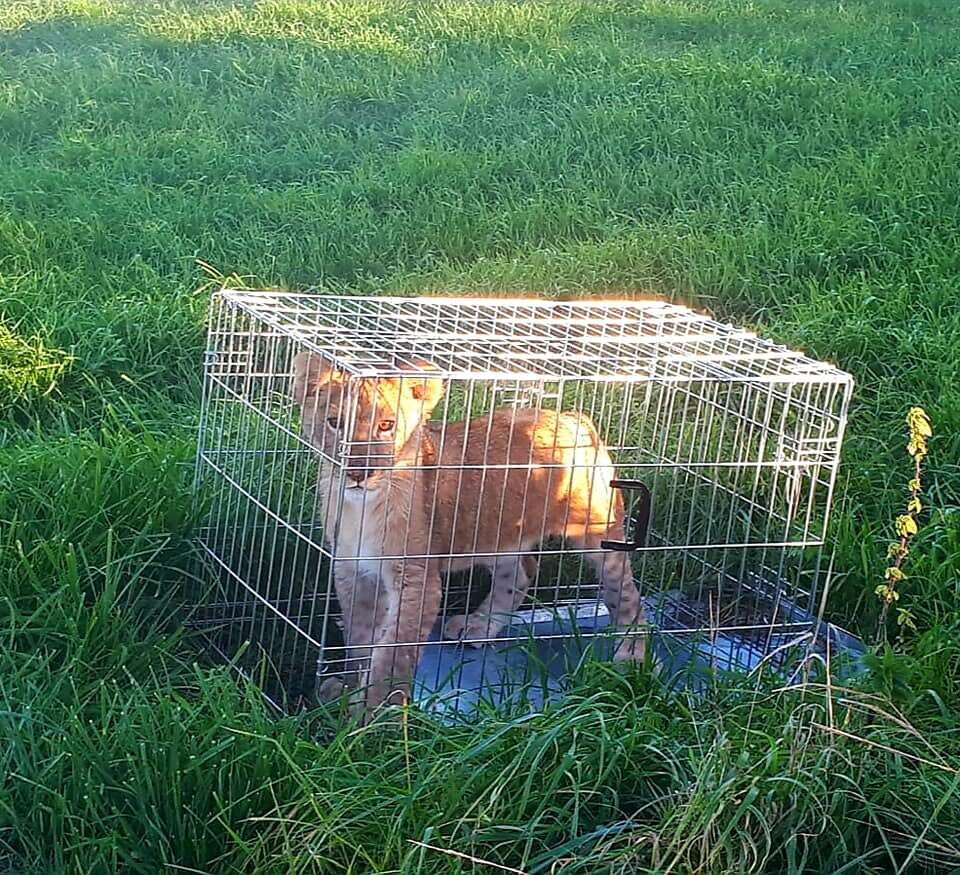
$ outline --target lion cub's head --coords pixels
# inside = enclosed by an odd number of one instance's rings
[[[342,443],[346,444],[348,486],[363,486],[377,475],[377,471],[393,467],[419,426],[428,418],[443,395],[444,387],[441,378],[406,377],[357,379],[334,369],[328,360],[314,353],[301,352],[294,359],[293,397],[300,410],[303,436],[313,445],[332,458],[338,458]],[[430,364],[417,361],[417,370],[434,370]]]

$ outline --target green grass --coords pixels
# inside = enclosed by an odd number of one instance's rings
[[[45,396],[55,390],[58,380],[69,367],[70,357],[58,350],[48,350],[39,339],[24,339],[0,322],[0,400],[5,408]]]
[[[620,3],[112,2],[105,0],[13,0],[0,9],[0,869],[15,872],[490,872],[498,870],[410,843],[417,841],[532,872],[907,872],[960,870],[960,300],[960,23],[953,0],[640,0]],[[895,652],[877,652],[857,690],[784,691],[720,682],[704,704],[599,670],[546,715],[441,730],[420,716],[355,733],[316,714],[276,721],[223,671],[197,668],[172,619],[192,522],[189,492],[209,272],[257,285],[314,286],[339,291],[589,294],[650,292],[690,303],[843,366],[858,379],[834,528],[839,573],[830,612],[872,638],[890,520],[905,500],[904,413],[920,403],[935,420],[926,514],[902,596],[919,626]]]

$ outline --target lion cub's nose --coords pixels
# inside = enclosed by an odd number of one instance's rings
[[[366,479],[368,472],[364,469],[355,469],[348,469],[346,473],[348,478],[358,485]]]

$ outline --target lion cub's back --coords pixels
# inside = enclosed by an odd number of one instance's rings
[[[591,420],[582,414],[529,409],[503,409],[467,422],[447,424],[441,449],[436,507],[433,515],[433,544],[450,545],[453,553],[509,551],[537,543],[545,536],[564,534],[564,527],[572,522],[610,513],[610,497],[606,487],[614,473],[609,456]]]

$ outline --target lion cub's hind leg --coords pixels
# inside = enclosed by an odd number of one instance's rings
[[[629,553],[625,552],[600,550],[601,536],[590,535],[583,542],[584,547],[594,552],[588,553],[588,559],[596,571],[600,586],[600,594],[607,608],[612,626],[627,632],[618,645],[614,655],[614,661],[628,661],[643,662],[646,654],[646,620],[642,600],[634,580]],[[622,526],[616,525],[610,527],[607,537],[616,540],[623,540]]]
[[[453,616],[445,623],[443,633],[445,638],[481,646],[490,639],[498,637],[514,612],[525,599],[531,583],[537,572],[537,561],[530,555],[514,556],[498,556],[486,564],[491,573],[491,585],[489,593],[473,613]]]

